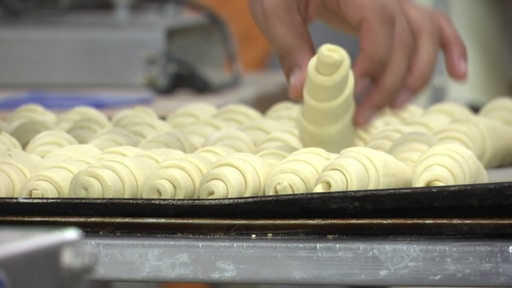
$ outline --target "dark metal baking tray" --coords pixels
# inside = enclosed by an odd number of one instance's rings
[[[300,235],[405,235],[512,236],[512,182],[449,186],[317,193],[226,199],[170,200],[148,199],[84,199],[68,198],[48,199],[6,198],[0,199],[0,224],[78,226],[88,234],[187,235],[275,235],[295,236]]]
[[[481,218],[512,217],[512,182],[493,183],[450,186],[370,190],[321,193],[311,193],[275,196],[250,197],[242,198],[178,200],[167,199],[148,199],[44,198],[0,198],[0,216],[44,216],[67,217],[125,217],[148,218],[204,218],[271,219],[293,219],[368,218],[444,218],[448,217],[467,218]]]

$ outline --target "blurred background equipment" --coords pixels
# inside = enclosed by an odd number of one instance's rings
[[[213,91],[239,83],[240,66],[231,35],[222,19],[205,6],[193,1],[146,1],[124,0],[55,0],[51,1],[31,0],[16,1],[12,0],[0,0],[0,84],[4,87],[135,87],[146,86],[160,93],[168,93],[179,87],[190,88],[199,92]]]

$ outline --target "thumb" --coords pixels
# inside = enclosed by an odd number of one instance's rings
[[[302,92],[306,75],[307,65],[310,59],[314,54],[314,47],[308,29],[308,25],[313,14],[311,1],[267,0],[250,0],[251,12],[255,21],[274,49],[279,60],[283,71],[288,82],[288,90],[290,98],[297,100],[302,99]]]

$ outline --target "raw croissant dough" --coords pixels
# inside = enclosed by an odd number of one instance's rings
[[[78,144],[78,141],[66,132],[59,130],[46,130],[34,136],[25,147],[25,151],[34,154],[44,157],[51,152],[70,145],[74,145]]]
[[[218,160],[214,164],[203,176],[200,182],[199,198],[227,198],[240,197],[259,196],[263,195],[265,182],[271,169],[270,164],[260,157],[249,153],[237,152],[228,155]]]
[[[326,165],[319,175],[312,191],[317,192],[342,191],[353,190],[378,189],[408,187],[411,185],[412,175],[411,169],[401,162],[389,154],[385,152],[365,147],[352,147],[342,150],[338,156]]]
[[[434,134],[439,140],[440,143],[454,143],[459,144],[471,150],[482,163],[485,168],[490,168],[506,166],[512,164],[512,137],[512,127],[503,124],[497,121],[481,116],[473,116],[463,120],[459,120],[449,123],[439,130]]]
[[[129,156],[125,157],[120,156],[118,157],[111,157],[99,161],[81,170],[72,177],[70,184],[70,197],[103,198],[140,198],[141,188],[142,184],[147,176],[157,167],[157,164],[146,157]]]
[[[439,144],[432,147],[421,156],[416,165],[413,172],[412,187],[418,187],[433,186],[466,184],[483,183],[487,182],[487,172],[481,163],[469,149],[457,144]]]
[[[204,174],[210,167],[212,162],[207,158],[198,154],[185,154],[181,156],[161,162],[154,172],[146,178],[142,186],[142,198],[189,199],[197,198],[200,180]]]
[[[344,148],[352,146],[355,138],[355,129],[353,123],[353,118],[355,107],[355,103],[353,95],[354,83],[354,78],[351,68],[351,60],[344,48],[329,44],[324,44],[318,49],[317,54],[309,61],[304,89],[304,102],[298,121],[299,134],[304,147],[321,147],[328,151],[337,153]]]
[[[274,195],[291,194],[304,193],[312,191],[316,180],[323,168],[332,158],[333,154],[328,152],[321,148],[313,147],[307,147],[294,152],[281,161],[275,166],[267,180],[265,187],[265,195]]]
[[[32,174],[44,168],[44,166],[39,156],[16,149],[0,149],[0,197],[19,197],[19,189]]]

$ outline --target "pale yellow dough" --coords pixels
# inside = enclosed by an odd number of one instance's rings
[[[204,174],[210,167],[212,163],[209,159],[204,156],[197,154],[182,154],[184,155],[160,162],[158,168],[146,178],[142,186],[141,192],[142,198],[184,199],[192,199],[198,197],[199,182]]]
[[[365,147],[351,147],[341,151],[339,155],[325,166],[318,177],[313,192],[325,192],[355,190],[378,189],[408,187],[411,185],[412,177],[412,172],[410,168],[389,154],[385,152]]]
[[[318,49],[316,55],[309,61],[303,94],[303,107],[298,119],[298,126],[300,138],[304,146],[320,147],[332,152],[338,152],[344,148],[352,146],[355,139],[355,128],[353,122],[353,117],[355,108],[354,91],[354,78],[351,68],[351,60],[344,48],[329,44],[324,44]]]
[[[432,147],[421,156],[414,168],[413,175],[412,186],[417,187],[431,186],[454,185],[467,184],[484,183],[488,180],[487,172],[480,161],[476,157],[472,151],[458,144],[439,144]]]
[[[250,153],[237,152],[228,155],[215,162],[211,168],[203,176],[200,182],[199,195],[200,198],[227,198],[242,197],[259,196],[263,195],[265,182],[271,169],[270,164],[262,158]]]
[[[315,147],[305,147],[290,154],[285,158],[276,164],[267,180],[265,187],[265,195],[274,195],[293,194],[304,193],[313,191],[316,179],[324,167],[335,155],[321,148]]]

